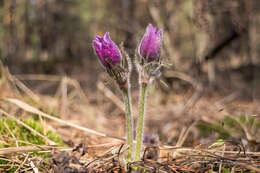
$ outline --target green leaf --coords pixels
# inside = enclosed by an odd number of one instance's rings
[[[224,145],[225,141],[224,143],[223,139],[218,139],[217,141],[208,147],[209,148],[211,148]]]

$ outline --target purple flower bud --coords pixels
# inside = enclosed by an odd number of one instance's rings
[[[122,57],[119,49],[113,41],[111,40],[108,32],[106,32],[103,38],[99,36],[96,36],[95,40],[93,40],[93,46],[97,54],[99,59],[103,65],[107,68],[110,68],[110,64],[115,65],[121,62]]]
[[[163,30],[161,29],[157,31],[155,27],[151,24],[149,24],[139,46],[138,50],[141,57],[147,59],[148,61],[159,60],[161,51],[163,35]]]

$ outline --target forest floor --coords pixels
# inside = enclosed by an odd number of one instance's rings
[[[153,172],[250,172],[260,172],[260,166],[260,100],[245,98],[241,90],[236,90],[225,96],[216,92],[189,89],[183,94],[169,93],[158,90],[156,86],[151,87],[148,99],[145,122],[145,133],[144,153],[140,162],[131,162],[126,165],[124,158],[127,148],[124,141],[125,133],[125,126],[124,107],[120,94],[111,82],[101,78],[82,81],[73,77],[49,75],[11,75],[6,68],[1,69],[2,75],[0,83],[0,95],[1,99],[0,113],[1,124],[0,133],[0,172],[108,172],[118,172],[133,168],[139,167],[140,171]],[[139,92],[137,86],[133,86],[132,96],[135,123],[137,118],[138,98]],[[84,88],[84,81],[87,86],[92,85],[91,89]],[[19,127],[23,128],[20,132]]]

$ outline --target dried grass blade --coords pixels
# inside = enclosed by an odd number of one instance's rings
[[[125,141],[125,139],[113,136],[99,132],[95,130],[90,129],[85,127],[80,126],[76,124],[69,122],[66,121],[52,116],[41,111],[36,108],[29,105],[17,99],[13,98],[5,98],[7,99],[3,99],[6,101],[16,105],[21,108],[28,112],[40,115],[44,117],[58,122],[65,125],[81,130],[85,132],[93,134],[98,136],[107,137],[119,140]]]
[[[35,146],[28,146],[12,147],[4,148],[0,148],[0,155],[4,155],[20,152],[36,151],[43,151],[50,150],[55,148],[59,148],[60,147],[56,147],[45,145],[39,145]]]

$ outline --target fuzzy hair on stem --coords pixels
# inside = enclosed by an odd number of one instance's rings
[[[147,93],[149,84],[149,79],[148,81],[144,79],[144,76],[143,76],[141,71],[139,71],[139,81],[140,85],[139,104],[139,113],[137,127],[136,132],[137,130],[135,153],[135,161],[139,161],[140,159],[141,150],[143,141],[143,132],[144,126],[145,114],[145,110],[147,97]]]
[[[127,138],[127,142],[129,146],[129,148],[127,158],[128,161],[132,161],[133,153],[133,119],[131,93],[131,84],[130,80],[132,68],[131,60],[126,52],[123,47],[123,45],[121,42],[120,48],[123,56],[122,67],[126,70],[126,74],[127,80],[126,88],[121,88],[121,90],[123,94],[124,101],[126,114],[126,124]]]
[[[144,123],[145,119],[145,115],[147,98],[149,85],[151,84],[154,79],[160,76],[160,70],[161,66],[160,61],[152,61],[150,62],[143,58],[138,54],[137,55],[138,60],[136,62],[136,66],[137,70],[139,73],[139,83],[140,87],[139,102],[139,113],[137,126],[136,133],[136,138],[135,157],[135,161],[139,161],[140,159],[141,152],[143,140]]]

